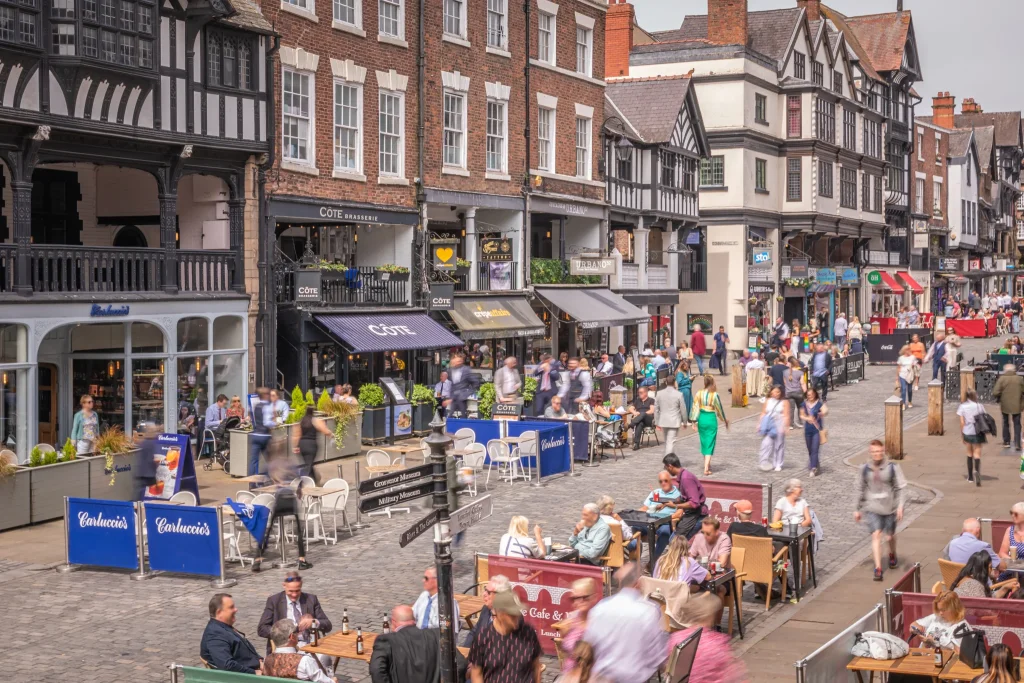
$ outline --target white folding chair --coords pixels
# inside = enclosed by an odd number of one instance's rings
[[[312,488],[316,487],[315,481],[312,477],[308,476],[302,476],[298,479],[300,480],[301,487],[306,488]]]
[[[524,465],[520,459],[532,457],[535,459],[535,465],[537,472],[538,480],[540,476],[540,465],[538,457],[538,435],[536,431],[532,430],[523,431],[519,436],[519,442],[517,448],[513,449],[513,453],[524,473],[524,477],[528,482],[532,477],[530,465]]]
[[[190,491],[180,491],[172,496],[169,502],[173,504],[181,504],[191,506],[197,506],[197,501],[195,495]]]
[[[236,492],[234,499],[235,502],[243,504],[246,503],[251,503],[256,498],[256,494],[252,493],[251,491],[245,490],[241,490]]]
[[[470,444],[476,441],[475,431],[469,428],[461,428],[455,431],[453,448],[457,450],[461,450],[469,447]]]
[[[487,453],[484,445],[477,443],[473,443],[467,448],[467,452],[462,461],[463,467],[471,468],[473,472],[473,478],[472,483],[466,488],[473,497],[478,495],[477,479],[483,473]]]
[[[333,536],[325,535],[325,544],[329,540],[337,544],[337,516],[340,511],[344,523],[351,537],[353,532],[349,523],[346,510],[349,493],[349,484],[344,478],[333,478],[324,483],[323,487],[327,489],[338,488],[343,489],[337,493],[330,494],[322,498],[321,516],[330,510],[332,517],[332,524],[327,533],[333,532]]]
[[[388,466],[392,464],[390,456],[384,451],[377,449],[370,449],[366,455],[366,462],[368,467]]]
[[[499,479],[503,478],[502,472],[505,472],[504,478],[507,478],[510,484],[516,477],[516,472],[518,459],[514,457],[510,451],[508,444],[499,440],[495,439],[488,442],[487,447],[487,451],[492,467],[488,469],[487,478],[485,482],[485,487],[489,486],[489,477],[494,465],[497,465]]]

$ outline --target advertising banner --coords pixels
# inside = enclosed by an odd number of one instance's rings
[[[1005,644],[1015,653],[1020,652],[1024,643],[1024,603],[1017,600],[986,598],[960,598],[965,610],[965,621],[975,628],[984,631],[989,646],[999,643]],[[910,625],[919,619],[933,612],[934,594],[904,593],[902,597],[903,614],[901,638],[908,639],[910,634]],[[917,645],[918,639],[912,645]]]
[[[564,425],[556,425],[552,423],[530,422],[509,422],[508,427],[508,436],[518,436],[526,431],[537,431],[537,451],[539,458],[539,465],[533,462],[533,457],[524,458],[524,466],[539,467],[540,477],[543,478],[562,473],[571,472],[571,458],[569,444],[568,427]]]
[[[864,353],[850,354],[845,358],[846,364],[846,382],[860,381],[864,379]]]
[[[616,386],[622,386],[625,378],[623,373],[614,374],[596,378],[599,388],[605,401],[610,400],[610,389]]]
[[[538,417],[529,417],[531,422],[549,422],[563,424],[569,429],[571,454],[574,461],[589,461],[590,455],[591,434],[593,423],[582,420],[568,420],[556,418]]]
[[[719,481],[700,479],[705,492],[709,516],[717,517],[720,521],[722,533],[727,531],[732,522],[738,521],[738,514],[735,508],[735,503],[740,500],[750,500],[756,518],[760,510],[764,514],[764,502],[770,495],[770,488],[767,494],[761,483],[752,483]]]
[[[834,358],[831,373],[831,380],[833,385],[839,385],[847,383],[847,365],[846,358]]]
[[[456,433],[459,429],[466,428],[473,430],[476,436],[475,442],[486,446],[490,440],[501,438],[501,426],[499,422],[490,420],[483,420],[464,418],[448,418],[446,421],[446,432],[450,434]]]
[[[490,262],[488,264],[490,283],[490,289],[493,291],[512,291],[512,270],[513,264],[510,262]]]
[[[168,500],[176,493],[183,490],[194,492],[198,502],[199,497],[193,457],[188,435],[176,434],[160,434],[157,438],[157,455],[161,458],[156,475],[157,482],[148,488],[145,496],[146,500]]]
[[[602,568],[578,564],[526,559],[489,554],[487,560],[489,576],[503,575],[509,578],[514,592],[523,605],[524,620],[535,629],[545,654],[553,655],[556,651],[554,639],[560,635],[551,625],[567,618],[573,610],[571,591],[572,582],[589,577],[595,582],[599,595],[604,593]]]
[[[100,500],[79,498],[68,498],[68,515],[66,520],[68,539],[68,563],[72,565],[88,565],[138,570],[138,563],[136,517],[133,502]]]
[[[220,545],[217,507],[199,507],[172,505],[163,503],[145,503],[149,565],[152,570],[191,574],[218,576],[220,572]]]
[[[510,238],[482,238],[481,243],[481,252],[480,256],[482,261],[513,261],[513,256],[512,243]]]

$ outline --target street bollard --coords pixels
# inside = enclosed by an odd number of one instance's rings
[[[944,435],[944,426],[943,422],[944,416],[943,410],[944,402],[944,388],[943,383],[938,379],[928,382],[928,435]]]
[[[966,399],[966,392],[969,390],[975,390],[975,382],[974,367],[963,367],[960,372],[960,403],[963,403]]]
[[[745,388],[742,376],[743,372],[743,368],[739,364],[735,364],[731,369],[732,387],[732,407],[744,407],[745,403]]]
[[[899,397],[893,396],[885,400],[884,410],[885,418],[885,433],[884,438],[885,450],[888,457],[894,460],[902,460],[904,456],[903,445],[903,403]]]

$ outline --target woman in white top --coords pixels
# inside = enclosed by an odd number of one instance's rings
[[[979,488],[981,484],[980,463],[982,451],[982,446],[986,441],[986,435],[977,433],[975,420],[976,416],[986,412],[984,407],[978,402],[976,391],[968,390],[965,395],[965,401],[958,406],[957,414],[960,418],[962,438],[966,448],[967,454],[968,482],[973,480]]]
[[[858,316],[854,316],[848,327],[847,336],[850,346],[850,353],[859,353],[863,351],[863,328]]]
[[[790,402],[784,398],[781,385],[775,385],[771,389],[763,408],[758,426],[758,432],[762,437],[759,458],[759,466],[762,471],[781,471],[785,454],[785,436],[790,423]]]
[[[964,619],[965,615],[965,610],[957,594],[951,591],[944,591],[935,597],[933,601],[933,614],[928,615],[914,622],[910,627],[911,633],[921,637],[923,647],[933,647],[938,646],[944,649],[952,649],[958,653],[961,639],[953,634],[958,628],[967,623]]]
[[[897,361],[898,375],[898,380],[900,388],[901,398],[905,408],[912,408],[912,404],[913,384],[915,380],[915,371],[917,367],[917,359],[913,355],[909,345],[904,345],[900,351],[900,355]]]
[[[512,516],[507,533],[502,536],[498,554],[505,556],[520,557],[528,559],[545,557],[547,552],[542,535],[542,531],[539,525],[534,526],[534,537],[530,538],[528,519],[524,516]]]
[[[693,352],[686,341],[680,340],[677,352],[677,357],[679,361],[686,361],[688,368],[691,368],[690,374],[693,375],[694,373],[692,369],[694,367],[693,360]]]
[[[606,522],[609,526],[617,525],[621,527],[622,537],[623,541],[627,543],[627,550],[630,551],[634,550],[637,544],[637,540],[632,538],[634,532],[628,524],[622,520],[621,516],[614,511],[615,503],[614,499],[610,496],[604,495],[598,499],[597,503],[602,520]]]
[[[794,478],[787,482],[784,492],[784,496],[776,502],[773,514],[773,522],[782,522],[790,524],[797,524],[802,527],[810,527],[812,523],[810,507],[802,497],[802,481]]]

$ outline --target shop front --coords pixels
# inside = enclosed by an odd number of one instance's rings
[[[859,298],[860,276],[857,267],[847,266],[837,267],[836,315],[840,312],[845,313],[848,321],[852,321],[853,317],[859,316]]]
[[[808,311],[807,318],[809,323],[812,317],[816,320],[822,335],[822,339],[831,338],[833,331],[832,322],[835,318],[836,306],[837,271],[833,268],[818,267],[814,275],[815,283],[808,290]]]
[[[753,351],[762,348],[770,339],[773,326],[772,311],[773,304],[772,300],[775,295],[775,284],[771,282],[748,282],[748,308],[747,323],[748,335],[747,348]]]
[[[527,297],[481,296],[456,297],[453,308],[447,313],[459,330],[459,336],[468,343],[488,346],[492,360],[489,368],[482,368],[481,373],[487,381],[491,378],[493,370],[500,366],[506,356],[514,356],[523,364],[534,357],[533,342],[545,334],[545,325],[532,308]]]
[[[898,279],[902,284],[909,295],[904,300],[904,304],[909,298],[909,305],[915,306],[920,312],[925,313],[928,311],[928,303],[925,296],[926,292],[925,288],[918,282],[916,278],[906,271],[898,271],[896,274]]]
[[[595,357],[608,350],[608,328],[613,327],[649,324],[649,314],[607,288],[572,285],[535,287],[535,292],[539,298],[538,305],[541,309],[541,319],[546,321],[551,352],[555,355],[561,351],[566,351],[571,356]]]
[[[782,307],[782,315],[788,325],[795,321],[804,324],[807,305],[807,289],[810,284],[810,270],[809,259],[801,258],[792,258],[783,268],[783,276],[780,294],[783,298]]]
[[[191,415],[201,415],[218,394],[244,398],[253,383],[248,372],[248,297],[232,295],[222,298],[179,297],[171,301],[104,300],[78,302],[7,304],[0,308],[0,442],[24,461],[33,445],[45,443],[58,447],[70,436],[74,415],[80,408],[81,395],[92,395],[102,429],[116,426],[131,434],[142,422],[153,422],[166,432],[177,432],[179,408]]]
[[[902,307],[905,289],[889,272],[882,270],[874,270],[866,273],[865,279],[869,287],[870,305],[870,321],[872,325],[872,333],[891,334],[896,327],[898,310]],[[874,331],[874,323],[878,323],[879,329]]]

